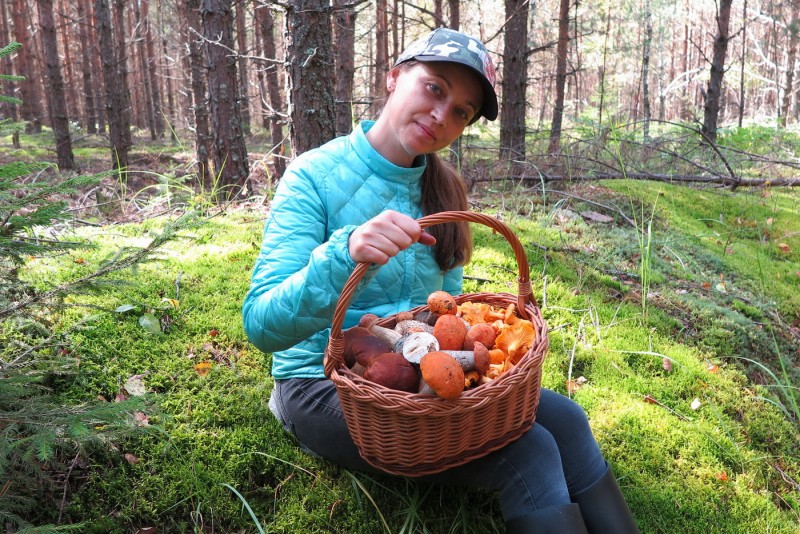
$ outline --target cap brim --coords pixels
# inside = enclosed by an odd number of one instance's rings
[[[427,62],[437,62],[441,61],[446,62],[456,63],[464,66],[476,73],[483,90],[483,100],[481,108],[469,124],[476,122],[480,117],[484,117],[488,120],[493,121],[497,118],[498,112],[498,106],[497,95],[493,87],[486,78],[483,73],[468,64],[453,60],[449,58],[445,58],[438,56],[432,56],[418,55],[397,63],[395,66],[400,63],[411,60]]]

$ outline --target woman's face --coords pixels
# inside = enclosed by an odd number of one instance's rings
[[[448,146],[459,136],[481,108],[483,93],[477,74],[470,69],[457,63],[445,62],[414,62],[393,68],[387,76],[387,86],[389,97],[376,125],[381,135],[368,136],[374,147],[393,163],[403,166],[410,166],[417,155],[432,153]]]

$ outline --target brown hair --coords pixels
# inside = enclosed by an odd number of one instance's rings
[[[428,154],[426,167],[422,177],[421,187],[422,207],[423,214],[427,215],[444,211],[462,211],[468,209],[466,186],[462,178],[455,169],[435,154]],[[435,247],[435,258],[440,268],[445,271],[467,263],[471,257],[472,249],[472,236],[468,222],[452,222],[434,225],[427,229],[437,240]]]

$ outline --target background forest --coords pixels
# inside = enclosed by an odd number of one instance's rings
[[[445,154],[469,183],[471,208],[504,220],[524,242],[551,341],[542,382],[583,405],[643,533],[800,533],[800,199],[797,194],[800,145],[797,65],[800,1],[518,1],[286,0],[0,0],[0,522],[7,532],[195,532],[502,533],[502,520],[492,496],[346,471],[304,454],[268,413],[270,355],[259,354],[246,340],[239,313],[271,196],[289,160],[380,112],[384,76],[393,59],[415,37],[437,26],[456,27],[485,41],[497,67],[500,116],[496,122],[478,121]],[[478,227],[465,291],[511,291],[515,266],[506,242]]]

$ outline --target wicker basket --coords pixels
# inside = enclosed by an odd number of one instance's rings
[[[347,425],[361,455],[370,465],[389,473],[413,477],[435,473],[472,461],[500,448],[524,434],[533,424],[540,396],[542,363],[549,344],[546,326],[531,290],[527,257],[518,239],[506,225],[492,217],[468,211],[450,211],[423,217],[418,221],[423,228],[442,223],[464,221],[484,224],[502,234],[512,246],[519,267],[518,296],[502,293],[473,293],[454,296],[458,304],[468,301],[481,302],[504,308],[514,303],[519,316],[533,322],[537,334],[533,345],[516,366],[493,381],[465,391],[458,399],[449,401],[435,397],[393,390],[361,378],[346,367],[343,356],[344,345],[342,325],[351,297],[370,264],[360,262],[350,276],[338,300],[325,357],[325,374],[335,383]],[[381,320],[378,324],[392,328],[396,322],[393,316]],[[416,312],[427,308],[421,306],[410,311]]]

